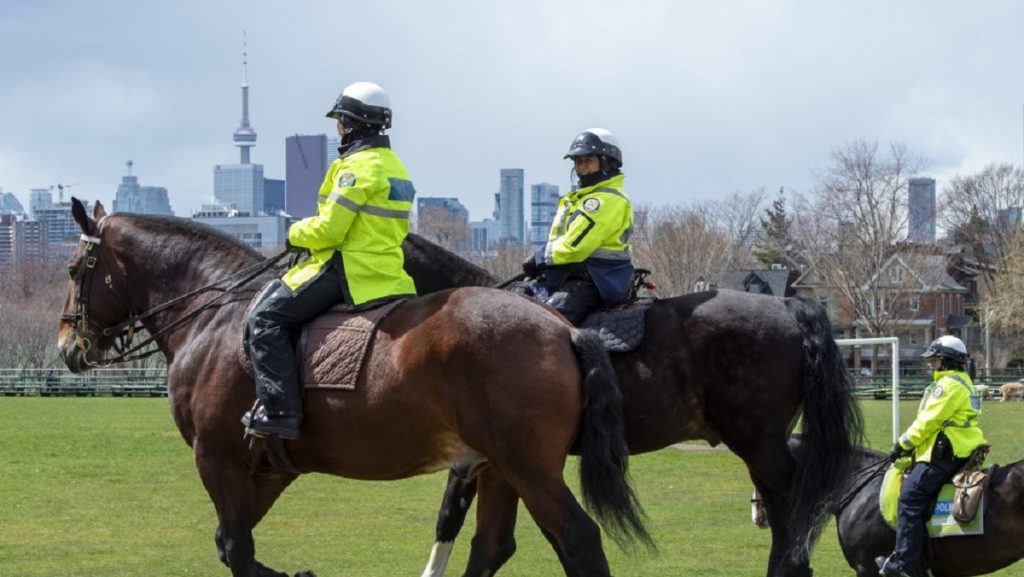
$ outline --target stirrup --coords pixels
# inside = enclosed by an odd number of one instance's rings
[[[271,417],[263,403],[257,401],[251,410],[244,414],[241,421],[245,426],[243,439],[247,437],[264,438],[275,435],[282,439],[297,440],[300,436],[299,432],[302,416],[282,415]]]

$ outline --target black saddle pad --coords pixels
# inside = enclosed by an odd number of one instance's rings
[[[590,314],[579,327],[595,330],[601,338],[606,349],[611,352],[628,352],[634,350],[639,346],[643,339],[645,328],[645,313],[654,300],[643,300],[622,309],[600,311]]]

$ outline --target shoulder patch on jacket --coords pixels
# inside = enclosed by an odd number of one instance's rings
[[[596,212],[600,208],[601,204],[600,199],[592,197],[587,199],[582,203],[582,207],[585,211],[590,212]]]
[[[341,175],[338,180],[338,187],[353,187],[356,181],[356,176],[350,172],[346,172]]]
[[[937,385],[933,391],[933,397],[937,399],[941,397],[943,393],[943,388],[941,385]]]

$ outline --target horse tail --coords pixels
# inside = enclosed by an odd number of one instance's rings
[[[623,548],[638,540],[653,548],[653,542],[644,525],[644,512],[628,480],[628,449],[625,437],[622,397],[614,370],[600,338],[595,331],[577,329],[572,332],[572,341],[583,376],[583,387],[586,398],[577,443],[580,459],[579,473],[584,503],[597,517],[613,539]]]
[[[853,386],[838,346],[833,338],[831,324],[823,307],[815,301],[799,297],[786,299],[786,306],[796,319],[803,335],[804,360],[802,374],[802,425],[803,441],[791,488],[790,530],[788,548],[793,562],[809,561],[811,550],[828,518],[829,504],[841,485],[855,454],[855,447],[863,440],[863,420],[853,392]]]

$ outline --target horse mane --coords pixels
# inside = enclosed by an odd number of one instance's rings
[[[497,283],[499,279],[485,269],[415,233],[409,233],[404,242],[406,269],[416,269],[419,274],[415,275],[418,279],[442,277],[445,281],[437,283],[449,286],[491,286]],[[417,285],[417,289],[422,295],[433,291]]]

